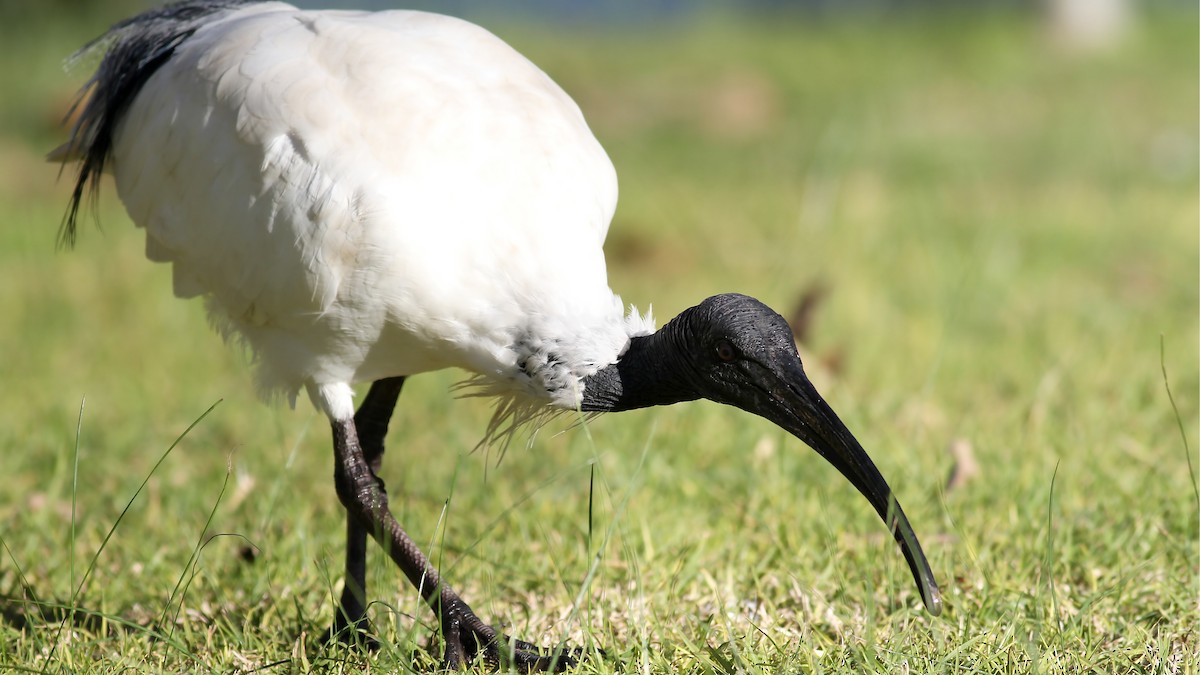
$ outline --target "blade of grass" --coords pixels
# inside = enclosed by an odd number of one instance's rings
[[[224,400],[218,399],[186,428],[170,445],[163,453],[131,497],[103,539],[85,571],[83,576],[73,590],[68,606],[72,608],[77,607],[77,601],[87,580],[94,570],[103,551],[137,498],[145,488],[154,474],[183,439]],[[46,658],[47,663],[52,661],[58,647],[61,642],[60,637],[68,622],[73,620],[74,608],[64,615],[60,624],[52,647]]]
[[[75,588],[76,573],[75,554],[77,515],[78,478],[79,456],[79,450],[83,416],[86,403],[86,395],[81,400],[77,420],[72,460],[73,464],[72,472],[70,531],[70,544],[68,550],[68,555],[70,566],[70,587]]]
[[[112,624],[126,628],[130,632],[136,632],[162,642],[183,656],[194,662],[200,663],[201,659],[194,654],[181,642],[155,628],[141,625],[135,621],[118,616],[79,607],[74,604],[46,602],[37,602],[42,611],[51,610],[59,610],[65,615],[80,615],[102,619]],[[11,664],[0,664],[5,668],[10,668]],[[36,672],[45,672],[41,670]]]
[[[1169,380],[1165,364],[1165,338],[1160,333],[1160,367],[1162,372],[1163,384],[1175,417],[1182,441],[1189,470],[1189,479],[1193,488],[1196,512],[1200,515],[1200,488],[1193,465],[1191,452],[1182,418],[1170,387]]]
[[[434,565],[442,584],[446,583],[443,567],[446,549],[445,538],[451,502],[459,479],[463,458],[460,453],[450,480],[449,492],[443,503],[439,516],[427,547],[430,563]],[[420,606],[423,602],[425,578],[423,575],[415,601],[414,614],[420,610]],[[445,642],[444,629],[439,620],[438,627],[438,632],[443,644],[443,654],[446,647]],[[485,482],[486,480],[486,463],[485,465]],[[436,554],[436,563],[433,562]]]
[[[24,607],[26,612],[30,612],[30,606],[39,607],[43,606],[35,591],[29,582],[23,568],[16,558],[14,553],[1,532],[0,534],[0,544],[4,549],[14,566],[19,583],[22,589],[22,598],[21,602]],[[23,628],[32,634],[36,632],[36,626],[32,623],[28,623]]]
[[[218,508],[227,490],[232,470],[232,463],[227,461],[227,471],[221,488],[203,527],[187,563],[176,584],[169,596],[159,620],[160,624],[165,621],[172,604],[176,604],[175,613],[171,620],[168,635],[173,636],[183,604],[183,597],[195,576],[195,569],[200,553],[211,539],[206,540],[205,536],[214,519]],[[177,604],[176,599],[177,593],[179,597]]]
[[[1043,562],[1043,574],[1050,593],[1051,608],[1055,625],[1060,631],[1062,627],[1059,620],[1058,602],[1054,579],[1054,544],[1053,505],[1054,493],[1058,471],[1062,460],[1056,463],[1051,479],[1047,507],[1047,547]]]
[[[603,554],[614,535],[614,531],[619,529],[622,517],[632,497],[636,481],[630,480],[630,486],[620,500],[614,500],[612,517],[603,537],[595,552],[591,554],[592,544],[592,527],[595,467],[599,460],[599,455],[587,421],[590,417],[579,413],[582,417],[580,423],[587,443],[592,451],[591,472],[589,494],[589,518],[588,539],[591,562],[577,593],[573,599],[571,611],[563,625],[569,626],[575,623],[584,605],[585,595],[590,599],[589,589],[599,571]],[[642,472],[650,444],[650,438],[648,438],[634,473],[634,478]],[[559,647],[555,649],[551,663],[551,669],[557,668],[557,663],[563,652],[563,644],[561,641]],[[602,475],[602,481],[611,500],[613,495],[611,488]]]

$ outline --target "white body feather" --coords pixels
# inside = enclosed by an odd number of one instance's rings
[[[147,81],[116,130],[111,164],[120,196],[135,223],[146,229],[146,256],[173,265],[176,296],[205,296],[220,327],[243,336],[257,355],[263,388],[294,395],[302,386],[334,420],[353,415],[351,383],[459,366],[479,375],[487,393],[509,397],[506,406],[576,406],[581,378],[618,359],[631,335],[653,331],[652,319],[625,312],[608,286],[602,244],[618,198],[615,171],[572,100],[539,69],[489,32],[460,20],[425,13],[301,11],[279,2],[232,11],[200,29]]]

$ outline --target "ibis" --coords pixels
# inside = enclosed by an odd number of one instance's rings
[[[390,512],[380,470],[388,424],[407,377],[452,366],[470,373],[465,385],[496,400],[496,414],[481,435],[489,443],[558,411],[616,412],[706,398],[766,418],[813,448],[864,494],[899,544],[927,610],[936,615],[943,604],[933,573],[905,514],[867,453],[807,378],[790,329],[782,316],[750,296],[729,293],[706,298],[657,329],[652,318],[624,305],[609,287],[602,247],[617,201],[616,171],[573,100],[540,69],[492,33],[460,19],[413,11],[307,11],[277,1],[184,0],[123,20],[80,51],[99,53],[96,71],[82,90],[69,140],[49,156],[78,166],[59,237],[73,245],[85,198],[95,198],[101,173],[110,173],[125,210],[145,235],[146,258],[171,265],[175,296],[204,298],[217,329],[251,347],[261,390],[292,398],[303,390],[332,426],[335,492],[346,512],[345,580],[329,637],[351,644],[371,644],[365,571],[368,537],[377,541],[420,594],[439,622],[447,668],[482,662],[532,669],[565,668],[576,657],[507,636],[479,617],[439,573]],[[356,410],[354,384],[371,383]]]

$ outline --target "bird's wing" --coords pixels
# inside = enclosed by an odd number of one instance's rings
[[[178,296],[208,294],[233,327],[252,339],[282,326],[297,335],[303,322],[324,321],[327,334],[311,340],[367,343],[389,321],[432,333],[421,340],[450,340],[497,327],[496,313],[527,314],[530,308],[577,304],[576,313],[612,312],[601,245],[616,202],[616,173],[570,98],[533,64],[485,30],[453,18],[413,12],[303,12],[277,2],[241,9],[201,28],[147,81],[116,130],[112,163],[119,193],[135,223],[147,229],[147,256],[173,263]],[[313,343],[295,349],[329,353],[330,345]]]

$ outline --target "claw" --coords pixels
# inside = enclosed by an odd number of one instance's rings
[[[499,669],[502,664],[506,664],[516,670],[528,672],[564,672],[577,666],[584,653],[581,649],[543,648],[528,642],[497,633],[493,636],[479,635],[469,629],[465,630],[460,620],[448,620],[442,625],[445,642],[445,650],[441,666],[443,670],[463,670],[472,662],[480,661],[491,669]]]
[[[499,647],[509,647],[501,651],[494,642],[490,647],[503,655],[504,659],[519,669],[523,668],[528,672],[563,672],[577,666],[583,655],[582,650],[577,648],[568,650],[564,647],[546,649],[527,642],[504,635]]]

